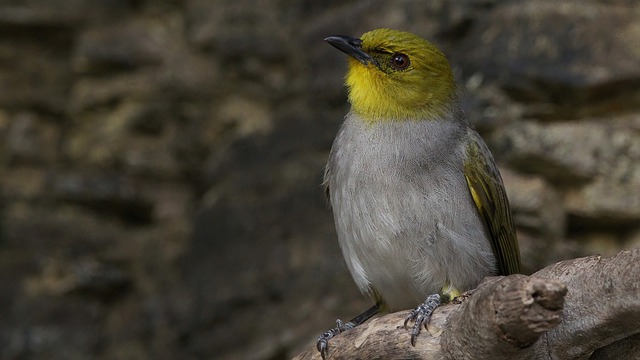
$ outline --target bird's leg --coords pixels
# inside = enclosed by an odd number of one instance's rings
[[[335,336],[340,333],[354,328],[360,325],[380,311],[380,303],[377,303],[365,311],[346,323],[342,322],[339,318],[336,322],[336,327],[329,330],[319,336],[317,343],[317,348],[321,355],[323,359],[325,359],[328,351],[328,341]]]
[[[429,295],[425,301],[409,313],[409,315],[405,318],[404,325],[405,329],[407,329],[407,325],[409,321],[415,321],[411,334],[411,342],[412,346],[415,346],[415,342],[420,332],[423,325],[426,330],[434,310],[443,303],[447,303],[454,298],[460,295],[460,291],[448,285],[441,290],[442,296],[439,294],[435,294]]]

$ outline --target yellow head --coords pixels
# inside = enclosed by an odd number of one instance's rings
[[[358,39],[340,35],[327,37],[325,40],[338,49],[350,55],[346,82],[349,92],[349,99],[353,111],[367,121],[374,122],[386,120],[417,120],[438,118],[445,114],[455,95],[455,85],[451,68],[445,56],[431,43],[411,33],[387,29],[377,29],[364,34]]]

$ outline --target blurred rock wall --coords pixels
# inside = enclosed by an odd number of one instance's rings
[[[319,184],[333,137],[347,108],[343,84],[345,57],[321,40],[331,34],[358,35],[373,28],[388,27],[413,31],[437,43],[453,62],[466,112],[489,144],[501,167],[518,227],[525,268],[529,272],[560,259],[593,254],[609,255],[640,243],[640,6],[634,0],[568,1],[542,0],[395,1],[179,0],[0,0],[0,325],[0,359],[286,359],[333,324],[335,317],[350,318],[369,305],[352,284],[339,252],[330,213]]]

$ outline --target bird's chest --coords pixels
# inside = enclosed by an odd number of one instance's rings
[[[455,151],[456,143],[449,132],[439,128],[426,128],[413,123],[408,127],[389,127],[380,129],[346,123],[335,141],[328,167],[330,196],[340,243],[345,253],[356,253],[362,258],[377,258],[382,261],[385,256],[394,257],[401,253],[410,256],[415,252],[423,251],[432,237],[436,222],[451,223],[455,214],[460,195],[466,192],[461,162],[456,161]]]
[[[386,223],[402,218],[413,217],[412,213],[423,210],[425,204],[436,202],[442,193],[452,194],[463,180],[462,163],[455,160],[454,152],[457,143],[451,140],[450,134],[437,128],[430,132],[419,124],[410,124],[406,127],[390,125],[377,127],[346,123],[341,130],[334,144],[329,162],[329,188],[333,207],[347,217],[351,216],[361,221],[377,221],[380,226],[370,225],[379,228]]]
[[[437,217],[439,202],[443,194],[452,193],[457,183],[453,168],[442,163],[426,153],[424,148],[418,150],[409,148],[377,138],[367,138],[338,145],[330,162],[331,174],[329,181],[330,197],[339,230],[350,233],[349,240],[363,242],[363,246],[385,244],[393,239],[406,235],[416,226]],[[368,239],[378,239],[378,244],[367,243]]]

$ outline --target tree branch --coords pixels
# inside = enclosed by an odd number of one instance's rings
[[[518,275],[488,278],[476,289],[462,296],[461,300],[439,307],[435,312],[429,325],[429,330],[421,333],[414,348],[410,344],[410,333],[401,326],[408,311],[402,311],[376,318],[356,328],[335,337],[329,342],[329,359],[471,359],[585,359],[640,358],[640,246],[607,259],[595,256],[565,261],[551,265],[530,276]],[[317,349],[313,346],[293,359],[321,359]]]

